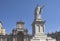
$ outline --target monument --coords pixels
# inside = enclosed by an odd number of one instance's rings
[[[42,10],[42,6],[41,8],[38,4],[37,7],[36,6],[34,16],[34,20],[32,24],[33,38],[32,36],[31,41],[56,41],[56,40],[52,38],[47,36],[48,35],[44,33],[44,28],[45,24],[44,26],[45,21],[42,20],[41,14]]]

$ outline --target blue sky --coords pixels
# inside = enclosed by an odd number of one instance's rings
[[[25,28],[28,29],[28,30],[31,35],[32,31],[32,26],[31,25],[34,19],[34,10],[37,4],[40,4],[41,6],[44,5],[45,5],[45,6],[42,11],[42,16],[43,20],[47,21],[45,23],[45,33],[46,33],[50,32],[49,33],[53,32],[60,31],[60,0],[0,0],[0,22],[1,20],[3,24],[3,28],[5,28],[7,32],[7,33],[11,33],[12,29],[15,28],[16,28],[16,22],[21,20],[25,22]]]

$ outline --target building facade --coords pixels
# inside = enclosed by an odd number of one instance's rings
[[[44,33],[45,21],[42,19],[41,14],[43,7],[42,7],[39,5],[37,5],[34,12],[34,20],[32,24],[32,33],[33,31],[32,35],[30,35],[28,34],[28,30],[24,28],[24,22],[22,21],[16,22],[16,29],[13,29],[11,34],[7,35],[6,31],[5,30],[2,25],[2,22],[0,20],[0,41],[60,41],[60,40],[59,40],[55,37],[53,38],[52,36],[56,36],[51,34],[46,34]]]
[[[0,35],[6,35],[6,32],[2,25],[2,22],[0,20]]]
[[[9,35],[6,34],[4,30],[3,32],[5,33],[0,33],[0,41],[28,41],[30,37],[29,36],[27,29],[24,29],[24,22],[20,21],[18,22],[16,22],[16,29],[13,29],[11,34]],[[2,24],[1,23],[1,25],[2,25]]]

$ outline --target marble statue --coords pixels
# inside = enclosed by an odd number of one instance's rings
[[[41,12],[42,8],[39,6],[37,6],[36,11],[37,14],[41,14]]]
[[[44,6],[44,4],[42,7],[38,5],[37,6],[35,10],[35,13],[36,19],[39,19],[37,20],[41,19],[41,13]]]

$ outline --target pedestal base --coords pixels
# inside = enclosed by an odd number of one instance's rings
[[[32,41],[55,41],[57,40],[50,37],[47,37],[47,35],[43,34],[41,35],[34,35],[31,40]]]

